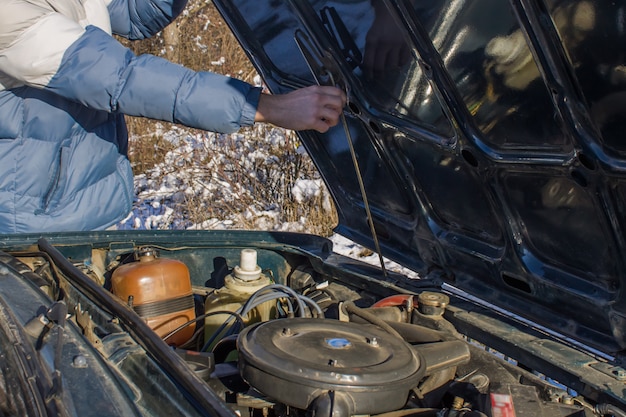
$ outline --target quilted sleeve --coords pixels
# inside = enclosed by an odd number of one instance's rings
[[[232,132],[253,122],[261,90],[241,81],[209,72],[196,72],[152,55],[136,56],[107,33],[93,25],[84,29],[76,22],[62,15],[32,7],[20,9],[20,18],[7,18],[5,4],[15,2],[2,0],[3,12],[0,16],[0,79],[5,88],[24,84],[52,91],[56,94],[94,109],[117,112],[178,123],[192,127],[221,132]]]
[[[109,12],[111,19],[112,32],[129,39],[140,39],[147,38],[152,36],[169,24],[182,12],[188,0],[112,0],[108,7]]]
[[[71,98],[91,107],[179,123],[187,126],[220,132],[233,132],[244,126],[253,124],[260,93],[259,89],[239,80],[209,72],[196,72],[153,55],[135,55],[100,29],[90,26],[86,31],[66,52],[58,71],[46,87],[65,97]]]

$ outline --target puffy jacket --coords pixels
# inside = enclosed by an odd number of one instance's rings
[[[144,116],[212,131],[229,132],[253,123],[260,90],[240,81],[208,72],[196,72],[151,55],[136,56],[112,37],[112,32],[135,40],[151,36],[171,22],[185,6],[185,0],[0,0],[0,233],[13,233],[104,229],[124,218],[130,211],[134,193],[131,168],[127,156],[127,133],[123,115]]]

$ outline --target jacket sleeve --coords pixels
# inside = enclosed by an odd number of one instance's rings
[[[136,56],[107,33],[91,25],[84,29],[75,22],[56,13],[48,13],[9,42],[2,45],[2,30],[0,27],[0,75],[7,76],[16,82],[50,90],[56,94],[94,109],[117,112],[178,123],[191,127],[220,132],[232,132],[244,126],[253,124],[260,93],[259,89],[239,80],[208,72],[196,72],[152,55]],[[0,23],[7,19],[0,17]]]
[[[111,20],[111,26],[113,33],[133,40],[151,37],[172,22],[182,11],[187,4],[187,0],[112,0],[108,7],[109,13]]]

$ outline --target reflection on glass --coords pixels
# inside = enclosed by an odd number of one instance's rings
[[[410,1],[412,14],[403,18],[415,20],[414,25],[423,27],[428,34],[484,142],[498,149],[534,148],[565,152],[571,151],[572,144],[563,131],[560,117],[556,111],[527,41],[509,2],[500,0],[436,0],[428,2]],[[352,70],[356,89],[367,97],[370,103],[381,111],[410,120],[422,127],[444,137],[452,137],[455,133],[443,110],[441,101],[421,70],[414,47],[408,43],[407,29],[398,23],[383,0],[311,0],[302,3],[267,0],[253,2],[239,1],[238,8],[267,55],[282,73],[309,83],[315,80],[294,39],[298,31],[308,32],[296,8],[306,7],[317,20],[305,22],[321,28],[325,25],[330,39],[343,49],[345,62]],[[623,104],[626,99],[625,43],[615,44],[624,34],[611,15],[623,12],[623,6],[604,6],[604,13],[600,15],[594,2],[587,1],[565,2],[549,0],[549,6],[592,109],[595,118],[610,145],[626,151],[626,145],[620,144]],[[599,22],[609,22],[603,33]],[[603,46],[603,39],[616,39]],[[586,58],[585,53],[593,50],[592,58]],[[590,60],[602,63],[597,65],[586,64]]]
[[[568,143],[562,131],[550,97],[523,33],[512,10],[509,2],[497,0],[454,0],[438,2],[439,8],[434,12],[422,2],[415,9],[417,17],[429,32],[430,36],[470,113],[487,142],[498,148],[535,147],[561,149]]]
[[[361,85],[361,90],[376,107],[385,112],[397,116],[406,117],[416,122],[423,127],[443,136],[449,137],[453,135],[453,130],[449,121],[444,115],[441,104],[419,66],[406,39],[405,29],[397,23],[381,0],[343,1],[321,1],[311,0],[310,4],[320,16],[327,16],[331,14],[337,18],[332,27],[344,29],[330,30],[334,38],[341,38],[341,33],[349,33],[351,42],[358,51],[358,55],[363,59],[353,67],[355,77]],[[346,43],[338,39],[340,44]]]
[[[401,117],[406,117],[437,134],[448,137],[453,135],[452,126],[444,114],[439,100],[423,74],[405,38],[404,31],[393,19],[381,0],[341,0],[333,1],[311,0],[310,5],[318,17],[320,26],[331,9],[333,15],[339,17],[333,23],[348,34],[361,59],[354,67],[355,78],[372,104],[382,111]],[[261,0],[254,2],[239,0],[237,6],[243,18],[268,57],[281,73],[313,85],[315,80],[295,41],[298,31],[306,31],[296,12],[287,2],[275,0]],[[340,36],[334,33],[336,40],[341,42]]]
[[[593,120],[607,145],[623,155],[626,153],[626,142],[623,138],[626,127],[626,28],[624,22],[626,18],[626,5],[623,1],[607,2],[547,0],[549,11],[575,72],[578,83],[582,90]]]
[[[529,146],[566,152],[571,146],[561,128],[560,121],[526,40],[509,3],[498,0],[437,0],[428,2],[410,2],[416,26],[422,26],[428,33],[470,114],[486,142],[497,148],[512,149]],[[438,134],[449,137],[453,135],[452,126],[445,116],[439,99],[423,73],[413,49],[407,42],[406,29],[398,24],[382,0],[348,1],[321,1],[311,0],[310,3],[320,15],[328,8],[334,9],[362,56],[362,64],[354,67],[354,74],[373,104],[389,113],[409,118]]]

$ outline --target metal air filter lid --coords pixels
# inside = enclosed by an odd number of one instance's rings
[[[394,336],[375,326],[320,319],[306,319],[295,318],[270,321],[246,328],[238,337],[239,365],[243,378],[257,390],[286,404],[303,409],[307,409],[315,399],[327,391],[347,393],[351,403],[351,411],[356,414],[384,412],[402,407],[406,402],[410,390],[415,387],[423,375],[425,368],[415,353],[405,341]]]

